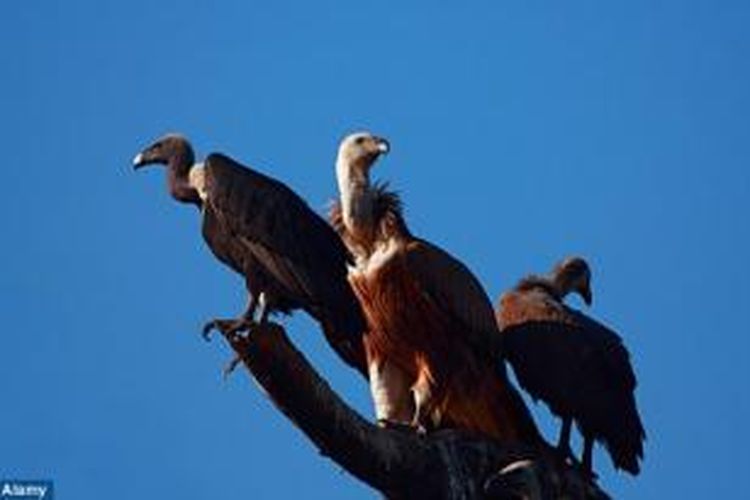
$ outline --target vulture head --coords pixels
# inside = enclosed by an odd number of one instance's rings
[[[201,202],[198,192],[190,183],[190,173],[195,161],[195,157],[192,147],[185,137],[177,134],[167,134],[136,155],[133,161],[133,166],[136,170],[149,165],[165,165],[168,170],[167,180],[170,192],[175,199],[182,202],[196,204],[200,206]]]
[[[553,277],[555,282],[559,287],[562,293],[566,294],[570,292],[575,292],[579,294],[587,305],[591,305],[592,301],[591,280],[591,272],[588,264],[583,258],[575,256],[567,258],[558,264],[553,271]]]
[[[368,132],[357,132],[349,135],[342,140],[339,147],[337,161],[337,168],[341,169],[344,168],[348,170],[350,175],[362,176],[366,176],[373,165],[380,155],[386,154],[390,151],[390,146],[387,140],[376,136]]]
[[[183,170],[187,173],[192,166],[195,160],[193,149],[185,137],[177,134],[167,134],[159,139],[135,156],[133,160],[133,166],[135,170],[145,166],[159,164],[168,166],[179,171]]]

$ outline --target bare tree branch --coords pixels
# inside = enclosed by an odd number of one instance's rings
[[[292,344],[280,325],[269,323],[255,328],[250,336],[229,339],[230,344],[241,358],[244,364],[273,402],[321,451],[353,475],[391,498],[477,499],[492,498],[546,499],[551,498],[592,499],[607,498],[606,494],[585,480],[578,471],[562,463],[552,452],[529,446],[504,446],[491,439],[455,430],[444,430],[422,435],[407,429],[385,429],[371,423],[354,411],[336,394]]]

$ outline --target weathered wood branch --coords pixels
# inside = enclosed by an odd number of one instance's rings
[[[283,329],[275,324],[270,323],[254,329],[250,336],[229,339],[230,344],[240,357],[246,367],[275,404],[320,450],[350,473],[390,498],[423,498],[446,499],[515,498],[541,499],[554,498],[589,499],[608,498],[596,485],[588,483],[576,469],[571,468],[538,447],[516,446],[503,446],[491,439],[454,430],[445,430],[422,435],[407,429],[386,429],[369,422],[352,409],[336,394],[292,344]]]

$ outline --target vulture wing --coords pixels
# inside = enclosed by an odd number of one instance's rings
[[[633,392],[637,384],[628,352],[617,334],[605,326],[581,313],[566,306],[544,291],[536,289],[531,291],[506,293],[501,300],[498,321],[501,328],[504,351],[515,372],[520,385],[534,398],[544,400],[556,415],[574,417],[584,432],[604,441],[616,466],[637,474],[639,468],[638,461],[643,455],[642,444],[645,434],[636,406]]]
[[[466,341],[479,353],[486,353],[491,360],[497,359],[495,348],[498,328],[493,313],[491,301],[476,277],[465,265],[440,248],[423,240],[415,239],[406,248],[407,265],[415,278],[421,285],[423,292],[443,311],[465,327]]]
[[[535,440],[539,435],[530,413],[520,395],[507,379],[506,366],[499,356],[500,338],[491,302],[479,281],[465,265],[440,248],[425,241],[414,238],[406,247],[406,263],[413,277],[420,285],[422,293],[446,315],[453,320],[449,322],[461,330],[450,330],[462,337],[449,339],[462,345],[443,344],[443,348],[454,350],[451,357],[458,355],[463,364],[459,371],[466,373],[474,372],[476,382],[480,387],[474,387],[458,389],[475,393],[482,401],[478,406],[476,400],[466,407],[458,406],[449,411],[445,418],[460,422],[481,407],[491,408],[493,424],[489,427],[485,427],[488,422],[484,420],[478,428],[490,428],[494,425],[513,427],[526,439]],[[431,342],[438,344],[448,339],[433,338]],[[463,399],[457,396],[452,403],[457,403]],[[470,353],[458,354],[456,350]],[[494,420],[501,414],[502,420]],[[487,372],[485,366],[490,367],[491,371]]]
[[[348,283],[346,266],[349,255],[336,232],[293,191],[281,182],[245,167],[222,154],[211,154],[204,161],[207,204],[231,234],[232,240],[240,242],[258,265],[275,280],[285,295],[284,299],[303,308],[321,322],[329,341],[346,362],[365,373],[364,355],[362,351],[361,336],[365,328],[365,321],[358,303]]]

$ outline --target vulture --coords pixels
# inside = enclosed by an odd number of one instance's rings
[[[263,324],[271,312],[288,314],[297,309],[303,309],[320,323],[327,340],[344,361],[365,375],[367,371],[362,340],[366,322],[356,297],[347,279],[347,264],[351,258],[340,238],[327,221],[310,209],[303,199],[283,183],[245,166],[222,154],[214,153],[207,156],[202,164],[196,164],[193,150],[189,142],[180,135],[170,134],[163,137],[137,155],[133,162],[135,169],[156,164],[166,165],[168,186],[172,197],[179,202],[196,205],[202,214],[202,232],[204,239],[216,258],[244,277],[248,294],[247,308],[237,319],[214,319],[205,325],[203,332],[206,339],[213,328],[228,336],[244,331],[250,331],[256,320]]]
[[[636,405],[634,394],[636,380],[628,352],[619,336],[607,327],[563,303],[565,296],[572,292],[577,292],[588,306],[592,300],[590,267],[581,257],[571,257],[556,265],[550,275],[525,277],[511,290],[500,296],[497,317],[503,341],[504,354],[514,370],[519,384],[536,400],[542,399],[562,421],[558,447],[567,456],[571,456],[569,441],[572,421],[576,422],[584,439],[584,447],[581,461],[585,470],[592,474],[592,449],[595,440],[603,443],[616,467],[635,475],[639,473],[645,433]]]
[[[504,442],[538,443],[539,434],[520,395],[510,383],[499,350],[499,334],[491,302],[477,279],[465,265],[440,248],[411,234],[405,221],[399,196],[385,185],[370,182],[370,170],[378,158],[389,151],[388,141],[366,132],[348,135],[339,146],[336,168],[340,199],[331,206],[330,219],[354,257],[354,265],[349,267],[349,278],[368,322],[364,343],[376,416],[381,425],[412,426],[422,430],[449,427],[483,433]]]

